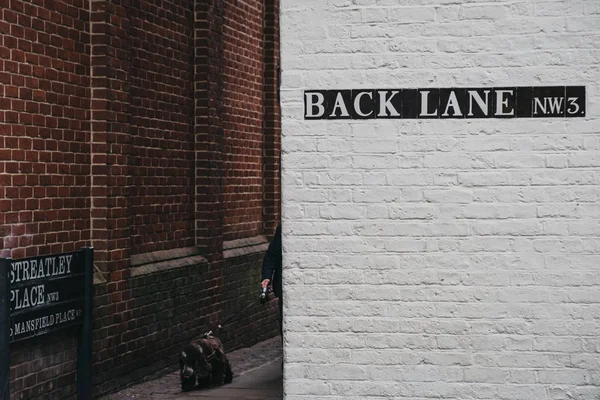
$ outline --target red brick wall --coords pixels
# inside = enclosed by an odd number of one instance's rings
[[[89,61],[90,57],[89,16],[88,3],[81,0],[55,1],[51,9],[42,7],[40,2],[12,0],[9,7],[3,5],[0,9],[0,256],[17,258],[75,250],[89,243],[90,169],[89,118],[90,96]],[[50,392],[52,398],[62,398],[74,393],[74,370],[76,351],[76,333],[67,329],[58,343],[55,338],[49,337],[13,344],[11,357],[12,399],[29,399]]]
[[[193,72],[191,65],[194,56],[193,41],[193,3],[188,0],[171,1],[155,0],[145,0],[131,10],[130,29],[131,54],[129,103],[131,146],[131,156],[128,161],[131,178],[131,191],[129,199],[129,213],[131,217],[131,254],[194,246],[194,148],[193,125],[194,106],[193,95]],[[156,12],[162,9],[164,13]]]
[[[53,12],[27,1],[13,0],[10,8],[0,8],[0,135],[0,226],[2,237],[0,255],[17,258],[64,251],[71,251],[85,245],[89,237],[89,176],[90,172],[89,139],[89,14],[84,1],[56,1]]]
[[[223,43],[224,59],[223,63],[224,89],[223,126],[225,131],[224,148],[225,191],[224,196],[225,213],[224,220],[225,229],[224,236],[225,240],[256,236],[262,232],[263,197],[262,162],[263,138],[263,18],[264,12],[263,1],[253,0],[241,0],[233,2],[225,2],[224,14]]]
[[[138,0],[63,0],[26,2],[13,0],[0,11],[0,245],[0,255],[17,258],[68,251],[91,245],[95,250],[95,265],[105,282],[95,285],[94,312],[94,393],[99,396],[174,369],[177,351],[183,343],[231,315],[256,297],[263,253],[223,259],[224,241],[272,233],[279,215],[279,147],[277,2],[236,1]],[[74,398],[75,390],[76,329],[13,345],[11,376],[12,399]],[[223,333],[227,349],[247,346],[277,333],[275,302],[270,305],[250,308]],[[130,276],[131,257],[155,251],[188,248],[195,245],[209,262],[135,277]]]

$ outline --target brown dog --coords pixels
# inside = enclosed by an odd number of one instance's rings
[[[188,391],[198,387],[218,386],[232,382],[233,375],[229,361],[225,354],[223,346],[220,340],[214,336],[206,335],[201,338],[193,341],[184,347],[180,353],[179,361],[180,367],[180,378],[183,391]]]

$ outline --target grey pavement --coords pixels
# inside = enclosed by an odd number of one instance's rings
[[[259,367],[242,375],[230,384],[219,388],[204,391],[200,390],[186,393],[175,400],[189,400],[196,399],[200,400],[213,399],[266,400],[279,400],[283,399],[283,385],[281,360],[278,360]]]
[[[200,389],[183,393],[180,387],[178,370],[163,377],[141,383],[105,397],[101,400],[191,400],[196,399],[201,400],[212,399],[253,400],[257,399],[272,400],[283,400],[282,357],[282,346],[281,337],[277,336],[248,348],[237,350],[227,354],[234,373],[234,378],[231,384],[212,389]]]

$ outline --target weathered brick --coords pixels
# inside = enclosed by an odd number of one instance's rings
[[[284,0],[282,4],[282,135],[284,272],[286,302],[284,310],[286,368],[284,374],[286,399],[442,398],[515,399],[592,398],[599,389],[598,346],[588,340],[598,326],[596,315],[600,283],[597,272],[599,215],[596,209],[600,171],[597,113],[587,112],[586,118],[538,118],[463,120],[305,120],[303,91],[380,88],[471,87],[585,85],[588,106],[597,103],[598,56],[592,50],[599,21],[597,7],[585,2],[484,2],[441,0],[360,0],[304,1]]]

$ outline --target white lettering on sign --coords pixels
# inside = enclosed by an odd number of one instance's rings
[[[45,304],[44,299],[44,292],[45,288],[43,284],[26,288],[22,288],[12,289],[10,292],[10,296],[11,303],[15,303],[14,311]]]
[[[421,96],[421,111],[419,115],[421,117],[425,117],[436,116],[438,112],[437,108],[429,113],[428,100],[430,91],[422,91],[420,92]]]
[[[52,256],[43,259],[39,259],[15,261],[11,263],[10,278],[10,284],[45,278],[71,274],[71,264],[73,256],[71,253],[66,255]]]
[[[450,94],[445,110],[442,116],[446,116],[450,115],[448,112],[451,107],[453,110],[453,114],[451,115],[457,116],[461,116],[463,115],[461,111],[457,97],[455,92],[453,90]]]
[[[344,117],[348,117],[350,115],[348,111],[341,92],[337,94],[335,102],[330,116],[332,117],[336,116],[336,111],[339,109],[341,112],[340,116]]]
[[[52,302],[56,302],[59,301],[59,292],[53,292],[47,294],[47,301],[48,303]]]
[[[474,99],[478,106],[485,116],[488,116],[488,103],[490,90],[484,90],[485,97],[485,101],[477,91],[472,91],[470,90],[466,92],[469,94],[469,109],[468,116],[473,116],[473,101]]]
[[[11,328],[11,335],[21,335],[30,332],[34,331],[43,330],[50,327],[54,325],[55,321],[54,315],[49,315],[29,320],[15,323],[13,328]]]
[[[363,117],[367,117],[373,113],[373,110],[369,111],[371,112],[365,113],[363,112],[360,106],[360,102],[363,95],[368,95],[371,100],[373,99],[373,95],[372,92],[360,92],[356,97],[354,103],[354,107],[358,115],[362,116]]]
[[[307,107],[307,112],[306,117],[312,118],[316,118],[321,117],[325,114],[325,107],[324,105],[325,97],[322,93],[315,92],[311,93],[306,93],[305,95]],[[315,106],[317,108],[317,112],[315,114],[314,110]]]
[[[71,310],[60,312],[55,314],[56,323],[60,324],[74,320],[76,317],[76,310],[74,309],[69,309]]]
[[[558,113],[562,107],[562,103],[564,99],[563,97],[544,97],[542,102],[539,98],[534,98],[534,115],[540,114],[540,110],[543,114],[547,114],[549,108],[550,113]]]
[[[567,113],[574,115],[578,113],[579,113],[580,109],[578,102],[579,98],[577,97],[570,97],[568,98],[569,106],[567,109]],[[573,107],[575,108],[570,108]]]
[[[388,116],[396,117],[400,116],[400,114],[393,105],[392,102],[393,98],[401,91],[391,91],[391,94],[388,98],[387,95],[390,91],[379,91],[380,101],[380,109],[378,115],[379,117]]]
[[[507,94],[514,95],[514,90],[496,90],[496,110],[495,115],[500,116],[510,116],[514,115],[514,108],[509,107],[509,100],[506,96]]]

